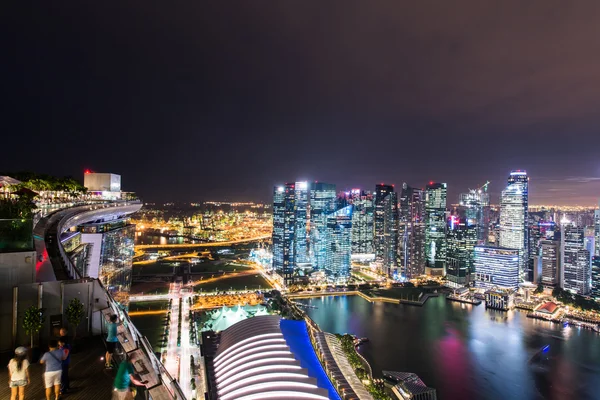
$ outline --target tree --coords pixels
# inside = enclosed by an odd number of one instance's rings
[[[44,311],[43,309],[33,305],[26,310],[23,322],[23,327],[26,333],[30,335],[31,342],[31,346],[33,349],[33,339],[35,334],[39,333],[42,327],[45,320]]]
[[[543,293],[544,289],[543,285],[540,282],[537,287],[535,291],[534,290],[534,294],[536,294]]]
[[[85,310],[84,305],[78,298],[72,298],[69,304],[65,311],[66,316],[68,324],[74,326],[74,339],[77,332],[77,329],[80,324],[82,319],[85,314]]]

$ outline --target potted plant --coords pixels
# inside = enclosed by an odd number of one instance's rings
[[[32,362],[37,362],[40,356],[40,348],[34,348],[34,335],[37,335],[41,329],[43,325],[45,318],[43,309],[33,305],[27,309],[23,321],[23,327],[25,331],[30,337],[30,342],[32,354],[31,353]]]
[[[66,317],[68,324],[74,326],[74,330],[73,341],[75,338],[77,333],[77,329],[80,324],[82,319],[85,314],[85,310],[84,305],[79,299],[73,298],[69,303],[65,311]]]

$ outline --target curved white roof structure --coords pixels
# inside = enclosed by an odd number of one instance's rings
[[[220,344],[214,359],[214,365],[218,396],[219,400],[288,399],[305,399],[324,400],[329,399],[327,390],[318,386],[315,378],[309,377],[307,369],[301,367],[300,362],[295,358],[288,345],[280,327],[281,317],[271,315],[254,317],[240,322],[222,332]]]

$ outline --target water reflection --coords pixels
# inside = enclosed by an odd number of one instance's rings
[[[371,362],[375,374],[385,370],[416,372],[427,385],[437,388],[439,399],[559,399],[600,399],[600,334],[574,327],[566,328],[560,325],[528,318],[525,313],[517,311],[506,312],[487,310],[483,307],[447,302],[443,297],[430,299],[424,307],[420,307],[368,302],[357,296],[343,297],[324,297],[304,301],[317,307],[305,310],[326,331],[337,333],[349,333],[369,337],[370,341],[358,350]],[[540,352],[546,345],[550,346],[546,352]]]

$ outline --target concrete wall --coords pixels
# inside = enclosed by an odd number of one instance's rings
[[[82,233],[81,238],[82,243],[89,243],[93,245],[89,258],[88,272],[88,276],[92,278],[98,278],[100,266],[102,245],[103,233]]]

